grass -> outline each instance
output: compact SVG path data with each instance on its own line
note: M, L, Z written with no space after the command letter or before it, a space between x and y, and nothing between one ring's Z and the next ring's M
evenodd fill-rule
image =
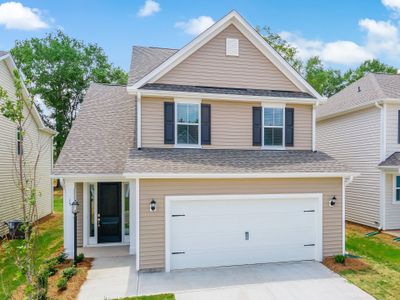
M48 217L46 217L44 221L40 223L40 236L38 240L38 248L39 262L45 260L62 250L63 243L62 200L62 196L56 195L54 199L54 214ZM10 294L22 284L24 283L24 278L20 278L16 277L17 269L13 262L13 257L7 257L6 253L0 247L0 299L6 299L10 297Z
M157 295L145 296L131 297L115 299L116 300L175 300L175 296L172 294L161 294Z
M393 237L385 234L381 234L371 237L365 237L365 233L371 231L370 229L352 224L347 224L346 247L348 252L362 257L362 260L368 264L370 268L359 271L354 271L348 270L339 273L351 282L378 299L399 299L400 291L400 242L393 242Z

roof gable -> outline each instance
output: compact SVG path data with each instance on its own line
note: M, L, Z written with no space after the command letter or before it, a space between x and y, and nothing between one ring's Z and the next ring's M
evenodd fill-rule
M205 86L260 89L288 91L294 91L298 92L301 90L289 79L260 51L244 36L234 24L231 24L175 67L156 81L156 83L169 84L176 84L194 86ZM239 56L230 56L226 55L226 39L236 39L239 43Z
M40 130L48 133L53 135L57 133L55 131L50 128L46 127L36 107L36 105L33 105L31 111L31 115ZM20 72L17 67L10 53L2 51L0 51L0 61L4 62L8 70L11 77L13 78L13 71L16 70ZM24 81L22 79L22 92L24 99L27 99L32 98L31 97L27 88L25 85Z
M199 35L195 39L173 55L141 79L134 84L128 87L128 91L135 91L145 84L157 82L162 77L181 63L208 42L231 25L234 25L264 56L270 60L272 64L282 72L298 89L300 91L309 93L319 99L322 99L321 95L312 88L278 53L235 11L232 11L212 26Z

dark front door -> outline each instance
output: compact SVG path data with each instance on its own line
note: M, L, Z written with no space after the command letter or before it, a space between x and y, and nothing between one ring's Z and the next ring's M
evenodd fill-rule
M112 182L108 183L98 183L98 243L104 243L121 242L121 183Z

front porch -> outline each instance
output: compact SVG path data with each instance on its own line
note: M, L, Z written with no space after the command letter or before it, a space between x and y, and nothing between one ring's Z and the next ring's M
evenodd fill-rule
M87 180L64 180L64 243L66 253L71 257L73 253L74 239L74 218L71 208L71 204L75 199L79 204L77 218L77 246L82 248L86 256L91 257L95 254L107 255L110 251L116 251L116 249L125 249L121 254L132 255L136 253L135 214L135 197L136 187L135 182L119 181L101 179L97 180L85 179ZM124 247L114 247L116 246L126 246Z

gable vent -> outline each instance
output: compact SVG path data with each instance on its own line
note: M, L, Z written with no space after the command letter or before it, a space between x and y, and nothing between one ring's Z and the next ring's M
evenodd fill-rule
M234 38L226 38L226 55L229 56L239 56L239 40Z

